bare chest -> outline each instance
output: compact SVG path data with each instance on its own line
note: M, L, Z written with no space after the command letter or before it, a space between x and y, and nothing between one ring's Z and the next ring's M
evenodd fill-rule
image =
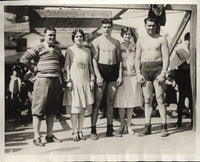
M160 39L156 38L146 38L148 39L143 39L142 43L141 44L142 51L146 51L144 52L149 51L156 51L154 52L162 50L161 49L161 43Z

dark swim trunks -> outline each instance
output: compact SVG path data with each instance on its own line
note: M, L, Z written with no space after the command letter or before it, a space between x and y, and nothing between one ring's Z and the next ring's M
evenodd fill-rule
M162 71L162 67L163 63L162 61L154 61L152 62L142 62L141 65L141 73L145 78L146 81L151 81L153 82L161 72Z
M98 67L101 75L106 82L112 82L117 80L119 76L119 65L117 64L112 65L102 64L98 63Z

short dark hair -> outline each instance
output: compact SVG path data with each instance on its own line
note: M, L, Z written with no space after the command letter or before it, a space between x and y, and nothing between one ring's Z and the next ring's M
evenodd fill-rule
M113 22L112 19L110 19L104 18L106 19L102 19L101 24L111 24L109 25L113 26Z
M83 31L84 30L79 29L75 29L72 33L72 41L74 42L75 35L78 33L81 33L82 37L83 35L83 40L85 40L85 35Z
M151 21L156 23L156 19L154 18L148 17L144 19L144 22L146 25L147 21Z
M191 41L190 40L190 33L189 32L185 34L184 39L185 40Z
M128 33L126 32L130 31L132 38L134 36L134 32L132 28L128 27L123 27L122 26L120 35L123 37L125 33Z
M45 34L47 30L54 31L56 32L56 29L55 28L51 26L47 26L44 30L44 32Z

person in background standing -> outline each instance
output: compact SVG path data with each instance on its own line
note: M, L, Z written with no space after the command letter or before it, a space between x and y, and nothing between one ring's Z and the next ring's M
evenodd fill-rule
M182 124L183 109L185 108L185 102L186 96L189 100L189 107L191 119L191 126L193 126L193 112L192 93L190 75L190 54L189 50L190 46L190 32L186 33L184 37L184 41L178 45L177 46L172 54L170 58L170 65L169 70L174 70L175 74L174 73L176 84L177 82L178 86L179 95L177 108L178 112L178 120L176 124L175 125L176 127L180 127Z

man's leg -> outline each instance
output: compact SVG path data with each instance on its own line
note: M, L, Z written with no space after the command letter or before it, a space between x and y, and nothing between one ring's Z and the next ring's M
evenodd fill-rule
M113 82L108 82L106 88L107 96L106 100L107 104L106 102L107 107L106 105L107 111L107 131L106 135L108 136L112 136L121 137L121 134L120 134L116 132L114 132L113 127L113 112L114 100L117 90L116 82L115 81Z
M147 124L151 124L151 116L153 109L152 105L153 97L153 85L151 81L146 81L146 83L144 84L142 88L144 98L145 106L144 104L145 112L145 123Z
M33 143L37 146L44 146L44 145L41 140L40 135L41 120L38 116L33 115L33 123L34 137Z
M47 82L49 86L48 85L48 90L46 102L46 116L47 134L46 139L47 143L54 142L62 142L62 140L57 139L53 134L53 130L54 122L56 114L58 114L60 102L62 90L62 87L59 81L59 78L48 78Z
M34 139L38 139L40 137L40 133L41 121L39 117L34 115L33 116L33 125L34 135Z
M185 73L181 70L180 69L176 71L175 76L175 80L178 85L178 90L179 94L177 106L178 119L176 124L175 125L176 127L180 127L182 123L183 108L185 107L185 103L186 91L186 87L189 85L186 85L186 79L185 77L186 73Z
M155 79L154 84L155 91L156 97L156 98L158 105L158 107L157 105L160 114L161 120L162 126L161 124L162 129L161 136L164 137L168 136L167 128L166 115L166 108L164 100L164 88L165 90L164 84L162 84L158 83Z
M54 122L54 116L52 115L47 115L46 118L47 132L47 137L52 137L53 133L52 134Z
M98 115L98 113L101 102L103 95L104 90L106 85L105 81L102 87L98 87L96 84L95 93L95 102L93 106L92 114L91 115L91 139L96 140L98 139L96 131L96 126Z
M144 98L145 106L144 104L145 112L145 127L141 133L139 133L139 136L142 136L151 134L151 118L153 107L152 109L153 93L153 83L151 81L147 81L143 84L145 85L142 85L142 89Z

